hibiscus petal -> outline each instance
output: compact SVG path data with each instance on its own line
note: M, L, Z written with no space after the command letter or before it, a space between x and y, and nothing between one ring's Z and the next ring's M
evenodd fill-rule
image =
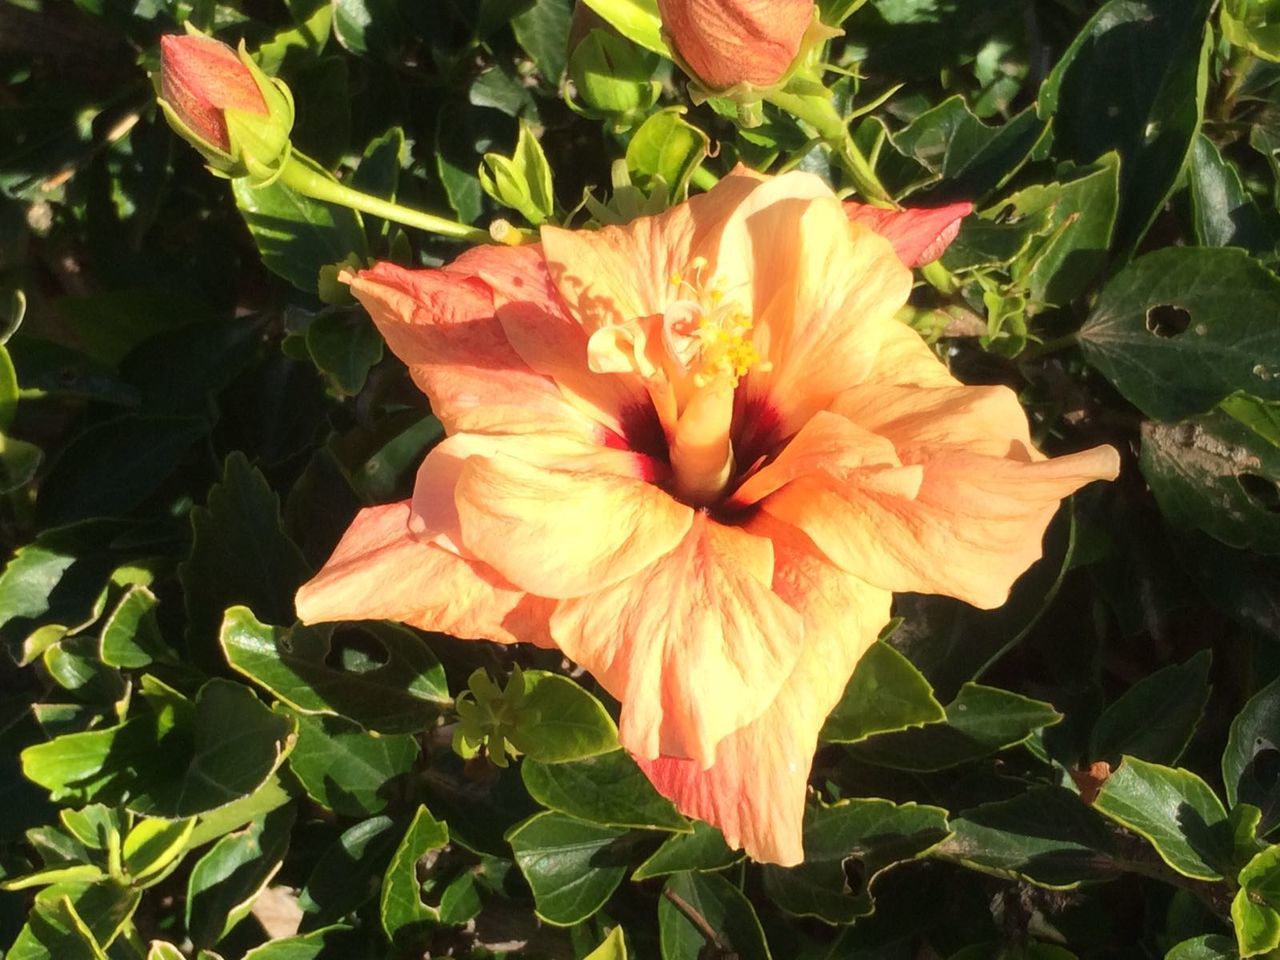
M902 262L909 267L917 267L939 259L958 234L963 218L972 212L974 206L966 201L933 208L917 208L898 210L880 208L849 201L843 204L849 221L863 223L890 241Z
M298 591L295 602L299 618L306 623L342 620L388 619L465 638L488 639L504 643L529 642L551 647L546 623L553 604L517 589L491 569L416 538L409 530L410 503L406 501L361 510L322 570Z
M503 454L490 457L471 456L462 467L454 494L463 549L498 570L515 584L539 596L559 598L581 596L630 577L676 547L692 523L692 511L654 484L658 465L650 458L630 452L599 448L590 455L549 457L538 463Z
M924 478L914 500L855 484L811 477L798 479L763 502L764 511L803 530L833 563L875 585L889 590L946 594L987 610L1003 604L1014 581L1041 555L1043 533L1062 499L1093 480L1115 478L1119 467L1118 453L1108 446L1050 460L1028 462L938 448L921 466Z
M774 558L769 540L718 524L698 512L680 546L633 577L590 595L561 602L553 615L551 633L567 656L586 667L621 703L620 740L637 756L653 758L662 753L688 757L699 769L709 766L715 758L718 742L757 717L772 700L796 661L803 638L800 616L770 589Z
M549 427L573 431L602 443L604 430L569 404L551 380L532 370L513 349L495 315L492 294L478 281L437 270L411 271L384 262L361 272L349 283L353 293L368 310L391 350L406 363L417 384L430 398L433 410L450 433L463 430L485 433L541 432Z
M862 427L891 441L904 463L925 462L937 447L948 447L986 455L1026 461L1043 458L1032 444L1026 415L1013 390L1003 386L964 386L924 387L869 384L853 388L837 398L831 409Z
M827 411L818 411L786 445L776 459L766 464L749 477L734 493L729 501L732 506L745 507L757 502L798 477L816 473L823 473L838 479L845 479L858 472L897 467L901 464L892 442L853 423L849 417Z
M638 761L660 792L673 800L682 813L716 824L732 847L742 846L752 859L790 866L802 861L802 822L811 761L824 720L841 696L856 663L889 618L891 593L871 586L827 563L796 530L760 518L747 529L773 539L775 559L773 590L803 616L805 642L794 667L769 708L748 725L724 738L717 746L715 764L703 771L695 761L667 756Z
M777 415L783 435L794 433L815 412L826 407L836 394L868 377L883 335L893 329L895 312L906 302L912 278L887 241L864 226L848 223L841 205L818 179L806 174L788 174L755 191L725 227L716 262L730 289L748 289L754 323L753 344L772 367L751 371L741 390L744 405L767 404Z

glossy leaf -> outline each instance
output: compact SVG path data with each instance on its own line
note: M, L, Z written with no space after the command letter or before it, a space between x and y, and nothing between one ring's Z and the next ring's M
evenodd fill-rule
M771 960L771 954L757 915L748 898L724 878L715 874L682 873L669 878L657 909L662 960L698 960L709 949L723 955L728 954L747 960ZM691 912L703 922L697 924L690 916Z
M610 753L566 763L544 763L528 757L521 764L522 778L533 799L548 808L579 819L612 826L659 829L689 832L689 822L677 812L671 802L660 795L625 750L616 750Z
M380 812L396 791L396 779L411 771L419 752L416 740L409 734L387 735L372 734L356 724L338 717L314 716L290 712L298 727L298 739L288 761L291 770L311 798L325 808L345 816L365 816Z
M522 714L530 719L511 733L510 739L513 745L528 757L547 763L557 763L584 759L612 752L618 748L616 725L597 699L575 682L563 676L542 671L525 671L526 696L522 703Z
M689 871L711 871L720 870L739 862L743 857L742 851L730 849L718 829L702 821L692 821L692 833L677 833L667 838L659 848L633 871L632 880L637 881L654 877Z
M1100 716L1092 731L1089 760L1107 760L1114 768L1122 755L1128 754L1154 763L1175 764L1186 748L1204 711L1210 692L1208 677L1212 656L1206 649L1185 662L1156 671L1131 687Z
M855 743L876 734L889 733L944 720L946 713L935 697L927 680L903 655L882 640L867 649L859 661L840 701L828 717L821 734L821 739L828 742Z
M449 840L449 832L446 825L436 820L425 807L419 807L390 861L384 876L380 902L380 913L383 930L392 942L399 945L411 944L438 921L438 910L423 904L417 872L418 861L430 852L444 846Z
M516 862L533 892L537 915L555 926L568 926L585 920L602 907L622 880L627 868L618 843L626 834L625 830L581 821L555 812L539 813L510 830L507 835Z
M1233 720L1222 758L1222 774L1228 806L1233 807L1240 803L1252 804L1262 812L1263 832L1269 832L1280 820L1280 678L1264 687L1252 696Z

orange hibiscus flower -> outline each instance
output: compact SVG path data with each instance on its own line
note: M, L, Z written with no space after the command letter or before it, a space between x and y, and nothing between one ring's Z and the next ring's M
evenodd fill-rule
M1040 555L1042 534L1062 498L1092 480L1115 476L1119 458L1109 446L1047 461L1032 445L1024 412L1009 388L962 386L914 332L894 319L913 283L906 262L941 252L968 206L891 214L843 206L820 179L800 172L768 179L740 169L709 192L657 216L591 232L544 228L538 246L474 249L443 269L411 271L382 263L351 278L351 287L427 395L449 434L422 463L412 500L361 511L325 568L297 594L298 614L305 622L382 617L464 637L555 646L590 671L621 704L620 740L683 813L709 821L757 860L793 865L802 859L801 825L808 772L819 729L861 656L888 618L893 590L947 594L984 608L1000 605L1015 579Z

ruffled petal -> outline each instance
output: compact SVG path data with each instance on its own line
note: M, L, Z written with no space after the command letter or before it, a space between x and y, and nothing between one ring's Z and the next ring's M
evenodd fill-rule
M769 406L777 417L782 435L792 434L817 411L826 407L837 393L864 380L871 371L881 340L896 322L893 318L911 291L911 276L886 240L862 225L849 223L841 205L820 180L807 174L794 173L779 177L752 193L724 229L716 262L730 289L747 290L754 320L753 345L771 366L751 371L739 391L740 407Z
M634 576L611 587L558 605L550 625L553 637L567 656L586 667L621 703L620 740L635 755L655 759L660 753L688 757L696 767L707 768L716 757L717 744L760 714L773 699L798 657L803 637L800 616L770 589L774 557L769 540L718 524L698 512L680 546Z
M933 208L917 208L898 210L879 208L847 200L843 206L850 221L864 224L890 241L899 257L906 266L915 267L927 264L940 258L959 232L962 219L973 211L973 205L968 202L960 202Z
M522 450L525 460L505 453L468 457L459 473L454 493L463 552L488 564L523 589L540 596L558 598L581 596L618 582L645 568L680 544L691 524L693 511L654 484L664 467L647 457L632 452L599 448L570 456L557 449L536 460L529 449Z
M486 639L504 643L529 642L551 647L547 624L553 604L517 589L495 571L419 539L409 531L410 503L406 501L361 510L322 570L298 591L295 602L299 618L306 623L346 620L387 619L464 638Z
M576 433L595 442L604 442L606 430L573 407L550 379L532 370L510 345L496 314L491 292L479 281L438 270L411 271L383 262L361 272L349 282L352 292L369 312L392 351L404 361L448 432L509 433L541 432L549 428Z
M812 477L798 479L761 503L767 513L804 531L833 563L875 585L889 590L945 594L987 610L1003 604L1014 581L1041 556L1043 533L1062 499L1093 480L1115 478L1119 467L1118 453L1108 446L1054 459L1029 462L939 448L921 465L923 479L915 498L909 499L859 484Z
M857 425L838 413L818 411L786 445L776 459L766 464L747 478L728 500L732 507L747 507L757 502L798 477L820 473L839 479L847 479L856 474L889 469L902 466L892 442Z
M829 564L799 532L760 518L748 528L773 540L775 559L773 589L778 596L802 615L805 641L794 667L769 708L750 724L719 742L714 765L703 771L695 761L668 757L638 761L659 791L673 800L682 813L717 825L731 846L744 848L751 859L790 866L802 862L802 822L810 768L819 732L829 711L836 705L860 656L874 640L889 617L891 593L873 587Z

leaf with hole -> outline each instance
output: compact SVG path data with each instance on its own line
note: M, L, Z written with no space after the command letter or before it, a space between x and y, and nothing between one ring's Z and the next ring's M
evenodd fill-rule
M449 841L448 827L433 817L426 807L420 806L393 854L384 876L380 901L380 913L383 930L391 941L401 947L413 944L440 920L438 910L425 904L422 899L417 870L419 861L428 854L445 846Z

